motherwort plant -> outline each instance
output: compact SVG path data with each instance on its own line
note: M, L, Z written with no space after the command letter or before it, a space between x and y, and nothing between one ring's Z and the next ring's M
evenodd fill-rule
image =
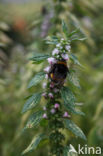
M23 113L31 109L35 109L35 108L40 102L41 98L45 98L45 104L46 105L42 106L42 101L38 111L31 115L24 129L32 128L37 126L37 125L43 121L47 125L45 126L46 130L41 134L38 134L38 135L34 137L30 145L23 151L23 155L24 154L33 150L37 148L41 141L49 140L50 153L49 154L53 156L53 155L60 156L66 156L69 154L70 150L70 146L65 144L65 135L64 130L67 129L69 130L77 136L85 140L86 140L86 138L84 134L80 128L71 120L71 114L82 115L84 115L84 113L77 110L76 108L77 104L76 99L72 91L72 89L69 85L67 86L68 82L76 87L80 88L79 81L77 78L75 71L73 68L73 64L81 66L77 58L71 51L71 42L75 41L76 40L82 40L84 39L80 39L75 35L78 31L78 29L77 29L70 33L68 33L68 29L67 26L63 20L62 25L63 34L58 36L48 37L46 41L47 44L50 44L54 46L52 53L48 54L43 54L34 56L30 59L35 63L40 63L44 61L48 61L48 65L41 72L37 73L34 77L30 82L28 86L29 88L37 85L43 80L44 80L43 85L43 91L39 93L35 93L27 99L27 101L24 106L22 111Z

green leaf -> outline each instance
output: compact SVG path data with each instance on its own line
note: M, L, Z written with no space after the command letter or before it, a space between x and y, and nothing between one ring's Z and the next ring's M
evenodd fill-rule
M22 108L22 113L23 113L33 108L39 103L41 99L41 94L43 93L35 93L34 95L29 98L28 99L24 105L23 110Z
M65 104L72 105L70 106L75 106L75 97L71 90L67 87L62 87L61 92L61 96Z
M71 146L65 146L63 152L63 156L78 156L77 152L73 146L71 144L72 148L72 149L69 147ZM73 150L75 152L73 152L69 150Z
M45 77L45 72L41 72L37 74L36 74L32 80L30 82L28 86L28 88L32 88L30 87L35 86L42 81Z
M33 128L33 127L38 125L40 122L42 118L43 112L44 111L38 111L36 112L30 116L30 117L25 127L24 126L24 130L29 128Z
M67 146L65 146L63 152L63 156L69 156L69 152L70 148Z
M80 111L75 109L75 107L68 104L64 103L64 107L70 111L72 113L78 115L83 115L84 116L86 114Z
M22 152L22 156L23 155L36 149L39 144L43 139L47 138L44 134L40 134L40 135L34 137L32 141L28 147Z
M68 37L71 37L75 34L80 31L80 28L78 28L76 29L69 34Z
M68 119L64 119L65 125L67 129L68 129L78 137L82 138L82 139L86 140L86 137L80 128L74 123L70 120Z
M69 74L68 72L68 78L71 83L78 88L80 88L79 80L77 76L74 72L70 72Z
M68 35L68 28L65 22L64 21L63 19L62 21L62 30L67 37Z
M51 36L53 37L49 36L44 40L46 40L46 44L49 44L54 45L58 44L59 38L55 37L57 36Z
M71 41L83 41L87 39L88 38L83 37L85 38L72 38Z
M46 41L46 45L47 44L55 45L59 43L55 40L53 41Z
M79 61L77 57L73 54L71 52L70 57L70 58L74 63L75 64L76 64L80 66L82 66Z
M50 55L44 54L38 54L29 59L33 61L33 63L40 63L44 61L48 58L50 57Z

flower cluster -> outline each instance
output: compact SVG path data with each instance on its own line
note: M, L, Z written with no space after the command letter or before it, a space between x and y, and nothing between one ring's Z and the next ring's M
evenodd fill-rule
M45 92L42 94L43 98L44 96L47 100L48 98L52 100L53 99L55 98L55 95L59 93L59 89L57 85L49 78L49 74L53 65L57 63L59 61L64 60L66 63L69 59L69 55L68 54L70 53L71 47L69 43L68 45L63 37L61 40L60 38L60 43L57 44L55 48L54 48L52 52L51 57L50 56L47 60L49 64L49 66L47 66L44 70L44 71L46 74L45 79L49 81L43 83L43 89L45 89ZM60 104L58 103L54 103L54 105L51 109L50 112L51 114L55 114L57 110L58 109L60 108ZM68 112L64 112L62 115L62 117L65 117L63 118L67 117L68 119L69 115ZM48 117L47 118L47 114L46 112L43 114L43 118L47 119ZM47 111L46 107L44 107L44 111Z

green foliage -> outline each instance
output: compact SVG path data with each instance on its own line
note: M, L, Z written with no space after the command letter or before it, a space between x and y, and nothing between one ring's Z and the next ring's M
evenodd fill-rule
M26 127L25 125L24 130L30 128L32 128L36 126L40 123L41 119L42 119L43 111L38 111L36 112L30 116L30 117L27 122Z
M75 100L76 100L74 95L71 90L67 87L62 87L61 92L61 96L65 104L67 104L71 106L74 106L75 104Z
M73 63L78 65L82 67L82 66L78 60L78 59L75 55L71 53L70 55L70 59L74 62Z
M84 116L86 114L76 109L75 108L75 107L68 104L69 103L64 103L64 107L70 112L77 115L83 115Z
M59 38L55 36L50 37L52 36L48 36L46 39L46 44L49 44L54 45L58 44L59 40Z
M65 125L67 129L68 129L78 137L82 138L82 139L86 140L86 137L80 128L74 123L70 120L68 119L64 119Z
M41 98L41 94L43 93L36 93L33 95L28 99L27 100L27 101L24 105L23 110L22 108L22 113L23 113L29 110L34 108L36 106L38 106L36 105L40 102Z
M47 54L37 54L29 59L32 61L34 62L32 63L37 63L38 64L44 61L48 58L51 57Z
M76 153L70 152L70 147L69 146L65 146L63 152L63 156L78 156L78 154ZM74 148L73 146L71 147ZM76 149L74 149L74 150L75 150Z
M62 22L62 31L64 32L65 36L68 36L68 28L65 22L64 21L63 19Z
M28 88L30 88L37 85L38 84L45 78L45 72L41 72L37 74L34 76L34 77L30 82L28 86Z
M35 150L42 140L46 138L47 137L43 134L42 134L35 136L30 144L22 153L22 155L23 155L34 150Z
M72 84L78 88L80 88L80 85L79 80L75 72L71 71L68 73L68 79Z

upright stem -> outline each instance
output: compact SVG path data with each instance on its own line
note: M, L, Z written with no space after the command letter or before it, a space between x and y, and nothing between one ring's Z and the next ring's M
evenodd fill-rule
M55 99L51 99L47 104L47 109L48 115L47 113L48 117L49 125L50 136L49 140L50 138L51 150L51 155L62 156L63 151L63 147L62 142L65 138L63 134L61 133L61 129L65 128L64 127L63 121L61 120L62 114L61 107L61 103L54 98ZM51 113L51 111L53 108L55 104L55 103L59 103L60 107L58 109L54 109L57 110L53 113ZM56 93L55 96L57 96Z

